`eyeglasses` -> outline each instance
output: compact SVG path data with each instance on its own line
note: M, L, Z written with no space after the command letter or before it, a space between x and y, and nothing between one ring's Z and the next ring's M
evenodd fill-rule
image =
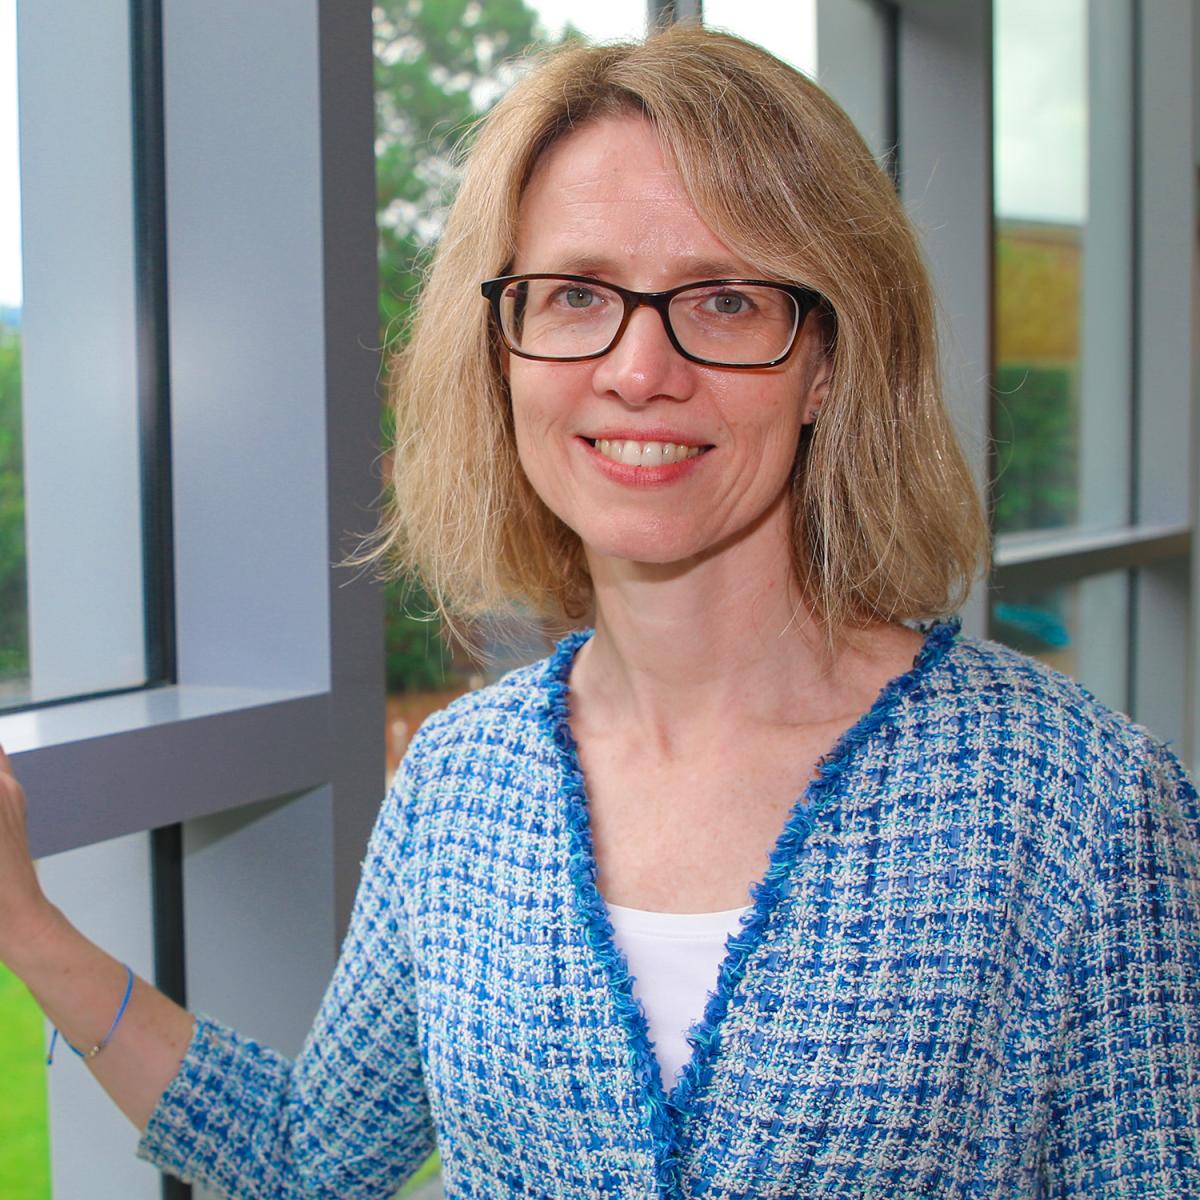
M799 286L758 280L729 279L703 280L660 292L637 292L586 276L537 274L501 276L481 283L481 294L490 301L498 329L511 353L532 360L574 362L601 357L615 347L635 309L644 305L657 310L673 348L685 359L705 365L754 368L776 365L788 358L807 314L823 300L819 293Z

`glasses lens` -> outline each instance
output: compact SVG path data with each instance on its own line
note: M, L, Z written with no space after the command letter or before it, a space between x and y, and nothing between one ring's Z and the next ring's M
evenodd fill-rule
M733 365L754 365L772 362L788 353L797 330L800 314L795 298L784 290L765 285L720 283L689 289L674 297L670 306L670 319L679 343L688 353L712 362Z
M559 278L520 279L507 286L502 293L499 306L502 329L510 345L520 352L547 358L572 358L598 354L606 349L620 326L624 309L621 297L609 289L595 283Z

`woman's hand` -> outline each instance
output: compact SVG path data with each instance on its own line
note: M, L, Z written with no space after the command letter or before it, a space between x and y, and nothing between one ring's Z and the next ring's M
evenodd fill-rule
M25 795L12 770L10 761L0 745L0 960L8 961L10 954L50 921L55 911L43 893L28 848Z
M52 1023L73 1047L95 1047L112 1028L128 978L127 968L84 937L47 898L41 888L28 849L25 796L0 745L0 958L23 980ZM110 1044L87 1063L99 1082L139 1129L144 1129L163 1091L178 1069L194 1030L192 1016L139 978Z

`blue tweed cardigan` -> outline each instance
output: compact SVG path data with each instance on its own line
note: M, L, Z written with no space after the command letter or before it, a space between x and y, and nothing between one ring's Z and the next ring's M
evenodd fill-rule
M567 718L567 674L584 634L568 637L550 658L452 704L419 731L377 820L344 953L305 1048L295 1064L205 1018L148 1127L140 1152L163 1167L237 1197L387 1198L437 1144L451 1200L521 1197L735 1198L1073 1197L1178 1200L1200 1196L1200 820L1196 794L1175 757L1149 736L1040 664L940 625L930 633L912 671L892 682L831 753L792 811L692 1039L695 1054L671 1094L665 1094L636 996L596 886L584 787Z

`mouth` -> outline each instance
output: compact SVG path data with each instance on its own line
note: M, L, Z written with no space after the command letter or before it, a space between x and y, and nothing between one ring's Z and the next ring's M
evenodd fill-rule
M711 445L690 445L672 442L626 439L586 438L582 439L611 461L628 466L645 468L665 466L695 458L713 448Z

